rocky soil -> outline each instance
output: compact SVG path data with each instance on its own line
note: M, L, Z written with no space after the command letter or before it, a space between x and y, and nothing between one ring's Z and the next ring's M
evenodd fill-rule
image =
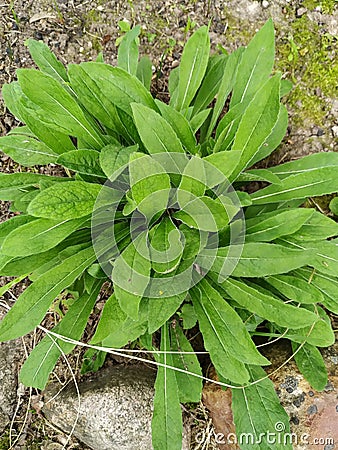
M119 21L128 21L131 25L142 24L140 53L150 55L154 65L153 93L163 99L167 94L166 80L169 70L178 64L183 45L192 30L211 21L210 29L213 49L220 45L230 50L247 43L268 17L272 16L275 22L277 42L276 49L276 68L294 83L294 89L286 100L290 116L289 131L280 148L267 164L289 159L313 152L335 150L338 142L338 102L336 89L338 73L337 43L338 27L338 7L335 0L265 0L261 1L243 0L202 0L167 1L147 0L93 0L0 0L0 86L15 79L16 68L34 66L24 42L31 37L46 42L64 64L94 59L102 50L106 62L115 63L117 54L116 40L120 35ZM14 347L1 345L0 350L8 360L7 370L0 367L0 372L8 371L12 383L5 393L6 403L0 398L0 450L10 448L10 436L19 438L12 449L41 449L49 450L61 448L89 448L75 439L67 442L66 436L45 419L41 413L42 399L40 392L25 390L16 381L17 363L21 363L22 357L13 358L17 351L22 355L22 343ZM283 402L289 409L290 415L296 416L294 427L307 420L310 396L308 386L301 391L297 391L300 381L293 365L289 365L280 374L280 378L274 380L280 389ZM286 397L285 380L294 377L298 383L296 390L298 397L307 389L302 414L295 410L294 397ZM5 108L0 94L0 135L5 134L19 123ZM200 405L192 414L197 431L213 429L204 406ZM6 156L0 153L0 172L26 171ZM337 348L326 354L326 360L330 359L333 390L337 377ZM56 374L64 384L71 379L65 363L60 362ZM11 213L8 204L0 201L0 221L6 220ZM31 170L53 174L59 173L59 167L50 166L46 168L36 167ZM69 360L74 371L78 375L78 359L82 356L80 351ZM26 346L29 350L39 338L39 334L26 339ZM214 440L204 443L204 449L217 448ZM12 301L16 291L4 300ZM191 448L202 448L192 441ZM16 414L10 427L14 410Z

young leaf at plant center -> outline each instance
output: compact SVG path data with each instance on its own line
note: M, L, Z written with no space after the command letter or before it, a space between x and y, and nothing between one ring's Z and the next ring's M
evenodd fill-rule
M232 389L232 408L237 436L250 436L251 439L241 441L241 449L246 450L292 450L292 445L286 433L290 434L289 419L286 412L281 406L273 384L267 376L264 370L256 366L247 366L250 376L252 382L262 379L260 382L251 384L246 387L238 389ZM272 444L267 438L271 432L275 438ZM276 425L280 426L281 431L277 430ZM277 440L276 435L281 437Z
M32 216L49 219L58 219L61 217L65 220L78 218L86 216L92 213L97 197L101 191L102 186L98 184L89 183L82 181L73 181L65 183L58 183L40 192L29 205L28 212Z
M106 177L101 168L100 163L100 154L97 150L83 149L77 149L79 150L70 151L63 154L58 157L57 163L69 169L79 173L84 174L96 176L106 178Z
M205 231L216 232L226 227L229 222L229 218L226 207L220 199L213 199L204 195L203 197L198 197L188 203L179 211L172 215L173 217L181 221L190 227L195 228L201 231Z
M4 241L1 250L5 254L12 256L26 256L44 252L54 247L79 228L85 222L86 218L68 220L37 219L32 222L29 222L18 227L9 234Z
M161 343L160 350L165 353L159 354L158 361L165 366L159 366L156 379L155 386L154 408L152 422L152 441L154 449L173 450L181 450L182 446L182 435L183 431L182 414L179 399L178 388L174 369L168 368L173 366L172 354L166 352L170 351L170 342L168 328L168 324L164 324L161 330Z
M180 184L176 193L177 198L180 208L183 208L188 203L193 200L204 195L207 186L206 173L206 165L202 159L197 157L192 157L188 162L185 167L182 175Z
M31 386L40 389L44 389L47 383L50 374L62 353L66 354L71 352L75 348L75 344L68 343L51 335L47 334L32 351L22 367L19 376L19 380L27 386ZM102 282L96 281L92 291L89 294L85 293L74 302L70 307L65 316L57 326L52 329L52 333L56 333L74 340L80 340L87 323L88 319L97 298Z
M325 364L322 356L319 350L314 346L307 343L301 346L295 343L292 343L292 350L294 354L294 359L300 371L313 388L318 391L322 391L327 384L328 380L328 376Z
M164 168L153 158L150 156L139 153L135 153L130 156L129 171L132 198L137 208L149 221L154 215L163 211L167 208L170 190L170 179Z
M0 150L4 152L21 165L26 166L42 165L56 162L58 155L42 142L32 137L21 135L10 135L8 136L4 136L0 138Z
M157 225L150 240L150 255L152 263L152 267L156 272L165 274L173 271L179 263L183 252L183 244L181 241L181 233L178 228L174 225L170 217L164 217L162 221Z
M171 350L178 353L172 355L173 365L178 368L199 375L199 377L182 373L183 372L175 371L175 374L179 392L179 399L181 403L197 402L195 403L201 402L202 384L202 371L196 355L189 341L185 335L181 327L177 324L170 327L170 334Z
M118 66L124 69L132 75L136 75L138 63L138 57L139 53L138 48L138 37L140 33L140 26L136 26L131 30L126 33L123 38L119 45L118 50Z
M175 107L177 110L185 112L193 99L202 81L206 71L209 59L210 45L210 40L207 26L201 26L190 38L186 44L183 51L179 68L179 73L177 97Z
M172 127L160 114L146 106L142 105L143 104L132 103L131 106L136 127L144 145L150 154L165 152L184 152L182 145L177 135Z
M11 309L0 323L0 340L3 341L13 339L22 336L31 331L38 325L43 318L55 297L67 287L89 266L95 261L96 257L92 248L89 247L65 259L62 263L51 269L42 276L24 291Z
M128 246L119 256L115 261L112 273L112 279L114 283L115 294L123 311L134 320L138 320L139 305L146 288L149 282L150 277L151 265L148 245L147 244L147 232L141 232Z

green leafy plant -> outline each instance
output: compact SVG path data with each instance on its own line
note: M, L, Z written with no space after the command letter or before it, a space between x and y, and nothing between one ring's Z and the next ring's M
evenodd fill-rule
M62 292L72 294L73 300L67 303L67 312L57 326L36 346L22 368L20 378L24 384L43 389L61 353L70 353L83 333L103 283L110 282L113 292L106 302L82 370L97 370L104 361L100 352L93 364L96 349L120 348L131 342L154 352L158 368L152 427L154 449L181 449L182 421L180 402L198 402L201 396L203 373L187 332L198 325L222 386L232 388L232 405L237 435L249 433L256 444L241 441L241 448L279 449L290 448L288 419L262 366L270 364L253 341L255 334L290 340L297 365L316 390L323 389L328 379L318 347L330 346L335 340L327 310L337 313L338 274L337 223L313 209L303 207L306 198L337 192L338 154L331 152L316 154L266 169L255 166L279 145L287 128L287 111L280 98L291 88L278 72L271 75L274 62L274 33L272 20L266 23L246 48L240 48L231 54L210 54L209 32L206 25L196 30L184 48L179 67L172 70L169 80L170 101L167 105L150 95L151 63L146 57L139 60L138 39L139 27L127 31L119 45L118 68L99 61L69 66L67 71L42 42L28 40L30 52L39 69L18 69L18 80L4 86L2 91L7 107L24 124L0 139L0 149L25 167L53 163L66 168L59 177L30 172L0 174L0 199L12 201L12 211L20 213L0 225L0 275L19 277L2 291L28 275L31 282L0 324L0 340L11 340L30 332L41 322L56 297ZM279 433L279 443L269 444L266 432Z

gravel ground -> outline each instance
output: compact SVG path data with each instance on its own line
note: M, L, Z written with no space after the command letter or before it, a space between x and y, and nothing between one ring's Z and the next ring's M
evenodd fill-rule
M262 1L236 0L228 1L206 0L202 1L185 0L178 3L173 0L162 2L151 0L134 1L74 0L0 0L0 86L15 79L16 68L34 66L24 42L28 38L41 39L50 46L64 64L94 59L101 50L107 63L115 63L117 56L116 40L120 35L118 21L127 20L131 25L142 24L140 53L150 55L154 65L153 93L164 100L167 94L166 82L168 71L178 63L183 46L192 29L212 21L210 26L212 46L222 45L229 50L246 43L268 16L274 17L277 33L277 67L285 72L285 76L295 82L296 88L290 98L290 122L288 133L280 149L269 163L288 159L316 151L334 150L338 140L338 100L334 98L332 84L336 85L337 65L337 47L338 9L333 0L319 2L310 0L298 1L290 0ZM62 447L65 438L44 421L39 412L40 397L38 392L31 392L33 405L28 414L22 438L16 448L55 450ZM19 124L6 109L0 93L0 136ZM322 54L310 45L301 41L299 30L318 35L323 46ZM0 172L8 172L27 170L0 153ZM25 396L21 401L13 430L20 429L26 411L29 397ZM194 414L199 427L205 427L209 420L205 408L201 407ZM46 168L37 167L29 170L51 174L60 174L60 168L50 166ZM0 202L0 221L6 220L11 215L6 202ZM39 335L27 339L26 346L30 349ZM70 361L76 371L79 354L75 354ZM306 69L313 64L313 77L306 78ZM67 448L86 448L75 440ZM62 376L66 366L61 362L57 371ZM319 55L318 67L314 63L316 50ZM316 75L317 67L325 71ZM204 449L216 448L212 443ZM318 108L313 109L313 98ZM23 285L12 294L18 294Z

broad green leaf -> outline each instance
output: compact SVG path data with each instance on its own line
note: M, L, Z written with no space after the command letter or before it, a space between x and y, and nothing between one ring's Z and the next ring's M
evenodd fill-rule
M24 257L13 258L13 257L6 256L7 260L4 265L0 265L0 276L17 276L26 275L30 274L46 264L50 263L52 261L59 263L60 260L58 259L59 253L63 248L61 245L42 253L34 255L31 255ZM54 267L53 263L49 268Z
M37 219L17 227L6 237L2 245L2 252L7 255L18 257L41 253L53 248L81 226L86 219L82 218L66 221L68 220Z
M224 324L217 311L212 314L214 308L213 304L208 304L208 298L205 298L203 293L199 287L194 287L190 292L192 297L194 308L198 319L200 331L202 332L205 348L209 353L212 361L217 371L223 377L236 383L245 384L249 381L249 375L245 367L244 363L238 360L239 355L233 356L235 349L226 340L231 333L224 329ZM216 298L217 307L220 303ZM221 310L224 315L224 308ZM226 301L221 299L224 303Z
M140 104L132 103L131 106L135 123L139 134L144 145L150 154L165 152L184 152L182 145L177 135L171 126L160 114L146 106Z
M217 170L214 170L209 167L209 164L205 164L206 178L206 182L208 187L212 187L219 183L224 182L224 176L226 180L231 174L238 163L241 155L241 151L233 151L229 152L224 152L214 153L204 158L202 160L214 166ZM218 180L218 172L224 175Z
M234 51L231 55L227 57L226 64L223 74L219 89L217 93L215 106L214 104L212 115L206 136L210 137L220 115L223 109L229 95L234 86L238 65L241 59L243 48L239 48L238 50Z
M329 206L330 210L334 215L338 216L338 198L336 197L334 197L330 202Z
M244 101L248 103L269 77L273 68L274 60L274 29L272 20L270 18L254 37L244 51L238 69L233 91L231 100L230 107Z
M83 271L95 261L96 257L91 247L85 249L66 259L62 263L48 271L32 284L24 291L11 309L0 323L0 339L3 341L10 340L22 336L31 331L40 323L55 297L66 288L81 275Z
M63 65L56 57L51 51L48 46L41 41L39 41L32 39L28 39L25 43L28 47L33 60L43 73L50 75L58 81L62 83L66 83L69 81L65 67Z
M197 145L195 137L192 129L190 125L188 120L178 111L172 107L160 101L156 101L156 104L162 116L170 125L173 129L179 139L180 139L186 150L195 155L197 149Z
M338 152L320 152L309 155L303 157L297 160L292 161L282 164L277 165L269 168L269 170L276 174L281 178L285 178L294 175L300 174L308 171L314 169L318 169L327 167L338 166Z
M218 199L213 199L205 196L203 197L196 198L188 203L179 211L173 215L173 217L180 220L190 227L195 228L201 231L205 231L216 232L226 227L229 222L229 217L225 205Z
M293 84L290 80L284 79L282 79L281 82L281 89L280 96L283 97L289 93L293 88Z
M288 272L294 269L310 264L313 256L313 251L309 250L301 250L291 249L280 245L261 242L257 243L253 242L244 244L243 249L237 245L228 247L219 248L212 270L220 275L229 273L235 277L260 277ZM204 249L198 257L197 263L204 267L210 267L210 259L214 260L214 250L209 251Z
M173 365L178 368L194 373L200 376L200 377L185 374L175 370L175 374L179 392L179 402L186 403L192 402L197 403L201 401L202 385L202 371L198 360L196 354L185 354L185 352L193 353L193 349L189 341L183 332L182 328L178 325L177 325L170 328L171 346L171 350L178 353L172 355Z
M148 108L156 109L154 101L150 93L138 79L121 68L111 66L107 64L89 62L82 63L78 66L84 71L87 80L88 76L96 85L100 93L100 99L102 102L102 96L105 96L109 98L113 104L130 115L132 115L131 107L131 103L135 102L150 107Z
M220 86L227 63L228 55L214 55L209 58L208 64L204 78L202 83L197 93L193 103L193 109L192 116L195 117L198 113L204 109L210 104L217 94Z
M211 110L212 109L205 109L196 114L190 121L190 126L193 132L195 135L206 121L210 114Z
M297 209L276 212L276 214L265 218L261 216L257 218L250 219L246 221L246 242L260 242L264 241L269 242L281 236L288 235L294 233L301 228L303 224L310 219L314 211L310 209L299 208Z
M177 100L175 105L176 109L184 112L193 99L202 81L206 71L208 63L210 50L210 44L209 31L207 26L201 26L190 38L186 44L183 51L179 68L179 75Z
M270 363L266 358L259 353L244 325L241 319L235 311L213 286L204 278L197 286L200 292L200 300L198 304L199 309L202 309L205 315L208 319L212 328L222 343L222 347L227 347L227 351L235 358L242 362L249 364L262 365L269 365Z
M148 56L143 56L138 63L137 68L136 75L137 77L142 83L148 91L150 91L152 76L153 75L152 70L152 65L151 61Z
M292 450L291 437L289 423L289 417L281 405L273 384L262 368L255 366L251 367L247 367L252 382L262 379L261 381L239 389L232 389L232 408L237 436L242 436L240 443L240 448L244 450ZM274 439L269 439L270 433L272 433ZM278 432L279 426L282 431Z
M102 189L101 185L89 183L81 181L73 181L71 182L56 184L40 192L30 204L28 210L29 214L36 217L51 219L58 219L61 217L65 220L77 218L86 216L92 213L97 197Z
M292 275L276 275L265 278L265 280L276 289L286 297L292 300L303 304L320 303L324 303L324 298L320 290L315 287L315 286L300 278Z
M338 191L337 172L337 166L328 166L321 168L309 169L294 175L289 176L283 179L280 185L272 185L258 191L251 195L252 200L254 205L279 202L300 198L304 198L312 196L318 196L332 193Z
M328 317L326 312L316 305L304 305L308 308L312 308L313 313L315 313L318 317L318 321L313 325L302 328L294 329L288 329L288 331L283 333L283 337L297 343L304 344L302 343L306 342L317 347L327 347L333 345L335 341L335 336L331 325L330 318Z
M288 112L284 104L280 104L280 108L277 120L270 134L250 162L252 166L259 161L267 157L278 147L285 135L287 131L288 123ZM281 80L281 84L284 80Z
M93 345L102 343L106 347L120 348L126 345L127 343L135 340L147 330L147 319L145 314L140 314L140 319L135 321L128 317L121 308L115 294L114 294L109 297L104 306L98 326L94 335L90 342Z
M170 95L170 105L173 106L176 100L178 91L179 73L179 67L176 67L170 71L168 82L168 87Z
M138 25L131 30L126 33L120 43L118 49L118 66L125 70L132 75L136 75L137 69L139 52L138 47L138 37L140 33L140 26Z
M150 279L151 265L149 251L147 244L148 234L144 232L137 236L119 256L114 263L112 274L112 279L114 283L115 294L123 311L134 320L138 320L139 305Z
M168 297L148 298L148 331L150 334L156 331L168 320L173 316L184 300L186 296L186 292L183 292L174 296Z
M206 165L202 159L198 157L192 157L187 163L182 174L181 180L178 189L176 193L177 198L180 208L184 208L186 204L196 199L196 197L200 197L204 195L207 186L206 171ZM219 179L216 181L220 182Z
M251 312L283 327L296 329L315 324L320 319L313 313L306 309L293 306L271 295L266 295L259 290L242 282L241 280L229 279L220 284L222 287L230 297L242 306Z
M19 84L17 81L14 81L9 84L3 84L1 92L6 106L12 114L22 122L24 122L23 116L21 115L20 100L23 95L23 93Z
M14 128L11 129L7 134L7 136L14 135L20 135L27 136L32 138L36 137L35 136L32 132L28 127L29 126L23 125L25 126L18 126Z
M243 182L262 181L267 182L271 184L280 184L281 182L277 175L274 174L267 169L254 169L250 170L247 170L243 172L236 178L236 182ZM223 153L229 153L231 154L236 151L232 151L230 152L226 152L216 153L216 155Z
M131 155L129 167L130 181L132 198L135 205L142 214L149 220L156 214L165 210L168 204L170 189L170 180L169 176L161 165L155 159L150 156L138 153Z
M230 150L238 128L240 122L244 114L246 105L240 103L235 106L228 111L221 120L218 125L215 136L216 140L213 150L214 153Z
M242 150L242 155L239 164L232 176L233 180L245 168L251 165L251 161L267 138L271 133L277 121L280 108L279 92L280 86L280 75L277 74L266 82L256 94L246 109L239 124L232 148L234 150Z
M0 287L0 298L14 286L22 281L25 277L25 275L20 276L10 281L4 285ZM1 267L1 262L0 265Z
M41 182L45 180L55 182L59 181L60 182L64 182L66 178L60 177L54 177L42 174L21 172L17 172L15 173L0 173L0 191L19 188L23 188L27 187L32 186L38 187Z
M100 154L98 151L87 149L77 149L79 150L70 151L65 153L58 157L57 163L69 169L79 173L101 177L105 178L105 175L102 170L100 164Z
M338 314L338 299L337 295L338 289L338 279L334 277L320 273L314 271L310 269L298 269L295 273L296 276L301 276L307 283L316 288L324 295L323 304L326 308L336 314Z
M7 154L14 160L24 166L45 165L43 164L55 163L58 156L58 154L52 151L48 146L32 137L21 135L11 135L7 136L0 137L0 150Z
M85 114L76 101L55 79L36 70L32 69L19 69L17 72L19 83L24 93L30 100L41 108L41 113L39 110L39 115L47 123L58 131L85 139L87 143L95 148L101 148L103 143L102 139L93 124L89 122ZM38 91L35 86L39 86ZM53 111L52 116L49 111Z
M102 149L99 155L100 164L102 169L105 174L111 181L116 178L125 169L129 162L130 155L138 150L138 145L134 146L126 147L115 145L108 145Z
M196 325L197 321L197 316L194 309L193 305L189 303L186 303L182 306L181 311L180 318L182 319L183 325L183 329L190 329L194 327Z
M31 222L36 219L36 218L26 215L17 215L5 221L0 223L0 247L1 247L6 237L18 227L27 223Z
M20 370L19 379L26 386L31 386L40 389L45 389L49 376L62 353L67 355L75 348L75 344L68 343L59 338L54 337L47 334L32 351ZM102 282L96 282L95 286L89 294L85 293L76 300L70 307L65 316L58 325L52 329L53 332L75 340L80 340L86 326L90 314L93 308L99 292Z
M328 376L325 364L322 356L319 350L315 346L305 343L298 351L299 345L292 343L292 349L294 353L294 359L300 371L313 388L318 391L322 391L327 384L328 380Z
M172 272L178 265L182 256L183 250L183 244L181 241L181 233L178 228L177 229L170 217L164 217L156 227L150 241L150 255L153 269L158 273L164 274Z
M155 386L154 408L152 422L152 444L155 449L168 450L181 450L182 446L182 435L183 431L182 418L182 414L179 399L178 387L176 379L175 372L166 366L173 366L173 359L171 354L166 352L170 351L170 342L168 328L166 323L162 328L160 349L163 353L159 355L158 360L164 366L159 366L156 379Z
M98 119L101 123L110 128L119 134L126 136L114 102L112 97L104 92L96 79L89 75L87 71L81 65L75 64L70 64L68 67L68 73L70 80L72 89L76 92L78 99L93 116Z

